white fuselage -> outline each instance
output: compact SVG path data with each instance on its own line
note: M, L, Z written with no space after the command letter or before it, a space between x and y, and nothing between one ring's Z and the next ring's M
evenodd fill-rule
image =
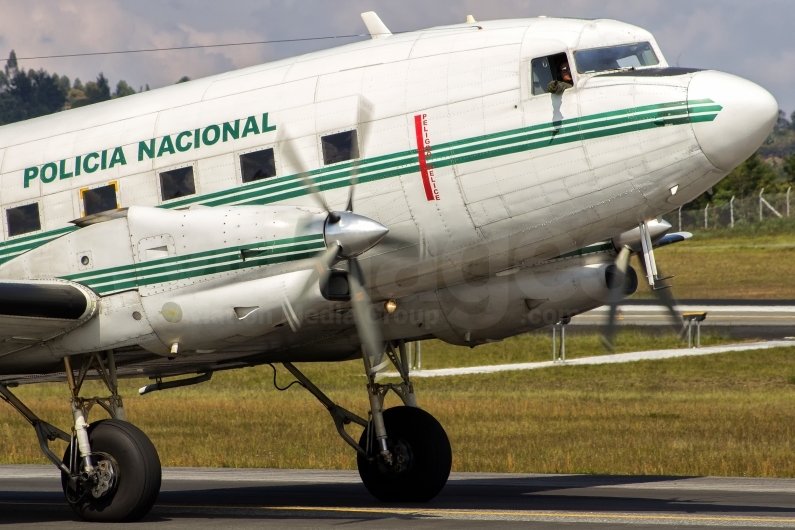
M534 265L618 234L687 203L721 179L760 145L774 124L778 106L765 90L737 77L713 71L671 71L658 75L631 74L601 75L574 72L573 87L560 94L532 94L532 59L566 53L572 66L574 51L625 43L650 42L662 69L668 66L652 35L640 28L608 20L588 21L538 18L451 26L382 38L232 72L0 128L0 200L3 210L38 202L41 229L9 238L7 215L3 215L0 277L10 279L65 278L84 283L105 297L127 297L124 307L161 307L176 290L228 285L230 272L196 268L195 274L128 284L99 273L147 261L141 240L173 258L302 234L293 223L257 234L257 210L234 228L206 217L199 232L179 225L181 216L202 216L202 205L229 212L228 206L300 205L308 216L318 213L304 181L295 174L307 168L332 208L344 209L351 183L356 182L355 211L390 228L389 236L361 259L375 300L395 297L421 312L429 304L441 309L453 342L470 342L474 325L450 313L485 314L484 297L524 290L515 300L547 300L567 287L542 285L532 278ZM115 184L118 207L153 207L168 211L137 233L125 224L123 243L94 238L95 248L79 248L85 241L65 242L54 252L30 251L60 237L72 238L80 231L68 222L84 216L83 190ZM324 165L321 136L357 129L359 162ZM269 148L274 150L276 177L243 183L239 155ZM159 173L191 166L196 193L164 201ZM299 271L299 263L263 264L260 272L245 271L247 280ZM168 346L153 308L141 334ZM395 328L391 338L433 335L432 331L417 332L410 317ZM496 335L502 336L534 327L518 315ZM94 285L79 259L90 249ZM81 351L113 345L100 340L76 348ZM588 275L587 263L578 262L579 275ZM102 253L102 244L126 247ZM128 332L120 343L136 342ZM272 224L283 220L275 209ZM161 347L144 346L165 355Z

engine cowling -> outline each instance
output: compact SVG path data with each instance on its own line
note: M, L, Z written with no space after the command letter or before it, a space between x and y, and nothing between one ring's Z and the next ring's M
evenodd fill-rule
M637 273L629 267L624 282L617 284L612 262L588 262L581 258L551 263L505 276L495 276L409 297L398 301L398 309L391 315L384 315L384 332L387 339L432 336L453 344L474 345L498 340L547 326L608 303L613 289L621 289L627 294L637 289Z

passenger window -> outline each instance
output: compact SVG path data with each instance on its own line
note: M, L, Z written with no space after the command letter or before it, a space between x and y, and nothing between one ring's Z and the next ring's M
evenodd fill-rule
M38 203L33 203L26 205L7 209L6 212L8 231L8 236L11 237L40 230L41 228Z
M551 81L565 81L561 78L560 69L561 63L569 63L565 53L561 53L550 56L533 59L531 62L531 89L532 95L540 95L548 93L548 86Z
M356 130L352 130L321 137L324 164L326 165L358 158L359 154L357 135Z
M276 176L274 153L272 148L261 150L240 155L240 163L242 179L243 184L266 178Z
M192 166L189 166L160 173L160 178L161 196L164 201L195 194L196 193Z
M111 184L97 188L80 190L83 203L83 211L86 216L119 208L117 200L117 191L115 182Z

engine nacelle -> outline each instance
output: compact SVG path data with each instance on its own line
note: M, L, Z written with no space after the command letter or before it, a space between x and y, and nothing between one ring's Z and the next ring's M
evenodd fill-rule
M609 302L615 289L621 289L624 296L633 293L638 284L637 275L630 266L622 283L612 262L587 263L584 258L551 263L505 276L495 276L405 298L398 301L398 309L393 314L384 316L385 327L384 334L387 339L428 337L432 336L456 345L475 345L499 340L556 323Z

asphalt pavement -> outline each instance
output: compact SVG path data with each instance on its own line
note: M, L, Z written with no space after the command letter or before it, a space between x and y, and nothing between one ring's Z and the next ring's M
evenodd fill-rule
M198 530L226 528L327 528L331 527L424 528L613 528L620 526L635 528L725 526L734 528L795 527L795 479L766 479L744 478L453 473L443 492L429 504L381 504L368 494L355 471L166 468L158 504L143 521L133 526ZM51 466L0 466L0 525L28 526L45 529L85 528L64 503L57 471ZM114 529L129 525L111 525Z
M795 335L795 300L759 300L679 299L676 307L681 313L706 312L706 318L701 325L704 331L714 330L738 338L760 338L770 340L779 340ZM652 328L668 328L671 324L670 312L655 299L632 299L622 301L618 307L618 325L623 326L640 326ZM569 329L587 331L600 331L607 321L609 308L604 306L573 317Z

